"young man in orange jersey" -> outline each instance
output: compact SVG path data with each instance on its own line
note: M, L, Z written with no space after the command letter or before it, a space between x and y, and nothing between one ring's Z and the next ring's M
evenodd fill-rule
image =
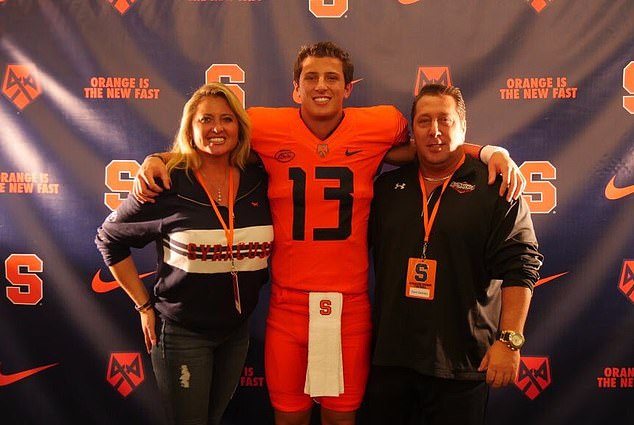
M393 106L344 108L343 104L352 91L353 66L347 53L331 42L320 42L301 48L294 67L294 98L300 108L252 108L248 110L253 125L252 147L262 162L269 176L269 195L274 226L275 240L271 260L272 288L265 342L265 373L277 425L309 424L314 399L320 403L322 423L329 425L353 424L364 393L369 367L369 348L371 328L368 288L367 226L374 178L383 160L399 163L413 160L415 150L409 142L406 118ZM135 182L135 196L148 201L162 190L153 179L159 176L165 184L170 184L159 159L147 158ZM495 153L491 162L491 183L500 171L508 185L499 191L509 197L518 197L525 182L512 160L503 153ZM333 336L332 328L342 337L333 341L319 340L320 333L326 340ZM478 156L481 148L472 144L470 154ZM321 350L329 346L341 347L336 353ZM320 332L320 321L328 331Z

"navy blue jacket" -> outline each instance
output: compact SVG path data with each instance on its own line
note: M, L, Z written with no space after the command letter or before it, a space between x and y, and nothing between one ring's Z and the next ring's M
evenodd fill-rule
M268 260L272 249L273 231L267 194L266 175L260 167L250 166L241 174L235 206L235 232L232 250L238 275L242 309L242 315L235 309L226 235L203 189L194 177L181 170L171 171L172 188L162 193L154 203L141 204L131 196L107 218L98 230L95 241L107 265L113 265L130 256L130 247L141 248L152 242L156 243L158 265L156 282L154 286L155 308L165 320L174 322L188 329L216 336L228 334L246 321L257 304L259 290L268 280ZM219 206L223 218L228 224L228 208Z

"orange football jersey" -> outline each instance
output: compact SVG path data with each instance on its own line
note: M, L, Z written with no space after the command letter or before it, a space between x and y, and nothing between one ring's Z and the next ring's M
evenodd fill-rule
M406 142L408 138L407 121L397 109L391 106L377 106L362 108L344 108L344 119L326 140L320 140L306 127L297 108L250 108L248 112L253 123L252 146L261 159L269 176L268 194L272 213L275 239L271 262L272 283L285 288L303 291L333 291L347 293L359 293L367 291L368 266L367 235L368 220L373 192L373 181L384 156L392 146Z

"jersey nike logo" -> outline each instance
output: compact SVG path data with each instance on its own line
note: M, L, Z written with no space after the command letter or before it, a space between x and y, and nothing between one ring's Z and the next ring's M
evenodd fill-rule
M44 366L38 367L15 373L6 375L0 372L0 387L9 385L26 378L39 372L54 366L58 365L58 363L53 363L55 364L51 364Z
M609 200L616 200L630 195L634 193L634 185L627 186L622 188L617 188L615 185L615 180L616 176L614 176L608 183L605 189L605 197Z
M347 148L346 147L345 155L347 156L351 156L356 154L362 152L362 150L359 150L351 151Z
M540 279L535 283L534 287L537 287L544 284L549 282L562 276L568 273L569 272L565 272L558 274L554 275L544 278Z
M111 281L105 281L101 279L100 275L101 269L99 269L93 277L92 282L92 290L97 293L105 293L113 290L119 287L119 283L115 280ZM154 271L146 273L139 275L140 280L157 272Z

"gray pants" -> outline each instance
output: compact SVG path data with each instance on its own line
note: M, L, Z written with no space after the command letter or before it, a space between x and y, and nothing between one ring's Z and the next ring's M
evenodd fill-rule
M168 423L176 425L219 425L223 414L238 384L249 346L249 334L248 323L226 337L216 340L208 336L190 331L171 323L162 322L156 346L152 349L151 356L155 377L167 411Z

